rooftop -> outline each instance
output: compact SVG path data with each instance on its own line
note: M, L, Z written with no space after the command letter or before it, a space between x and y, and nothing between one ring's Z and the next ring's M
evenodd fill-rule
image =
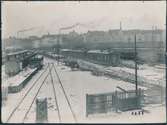
M72 52L84 52L82 50L78 50L66 49L61 49L61 51L66 52L64 51L69 52L69 51Z
M107 54L112 53L112 51L110 52L106 50L100 51L102 50L89 50L88 53L94 53L103 54Z
M29 51L27 50L22 50L24 51L20 51L7 54L7 56L10 56L19 54L24 53Z

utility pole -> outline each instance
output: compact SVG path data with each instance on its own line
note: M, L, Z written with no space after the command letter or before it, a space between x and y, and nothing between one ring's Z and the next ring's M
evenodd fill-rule
M57 48L57 58L58 64L59 66L59 62L60 50L60 31L58 35Z
M154 26L152 26L152 50L154 46L153 45L153 34Z
M135 85L136 97L138 94L138 89L137 76L137 57L136 44L136 33L135 36Z

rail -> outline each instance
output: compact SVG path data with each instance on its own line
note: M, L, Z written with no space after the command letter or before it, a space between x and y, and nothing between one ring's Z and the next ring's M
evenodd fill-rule
M47 70L48 66L47 64L47 67L35 81L32 85L28 90L26 93L17 105L12 111L8 118L6 122L10 122L9 121L19 107L22 103L26 97L30 92L32 89L43 75Z

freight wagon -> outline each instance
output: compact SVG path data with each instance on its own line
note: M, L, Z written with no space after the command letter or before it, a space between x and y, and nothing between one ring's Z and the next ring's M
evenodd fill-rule
M63 49L62 48L61 53L65 58L76 59L81 59L94 63L102 65L112 66L116 66L120 64L120 54L116 52L112 52L97 50L84 51L80 50L75 50Z
M41 55L38 55L34 56L34 57L30 59L30 63L29 63L31 68L35 68L40 69L43 67L43 56Z

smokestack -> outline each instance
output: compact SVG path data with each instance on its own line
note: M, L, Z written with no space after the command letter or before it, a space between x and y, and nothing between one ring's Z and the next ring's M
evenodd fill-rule
M122 22L120 22L120 30L122 30Z

